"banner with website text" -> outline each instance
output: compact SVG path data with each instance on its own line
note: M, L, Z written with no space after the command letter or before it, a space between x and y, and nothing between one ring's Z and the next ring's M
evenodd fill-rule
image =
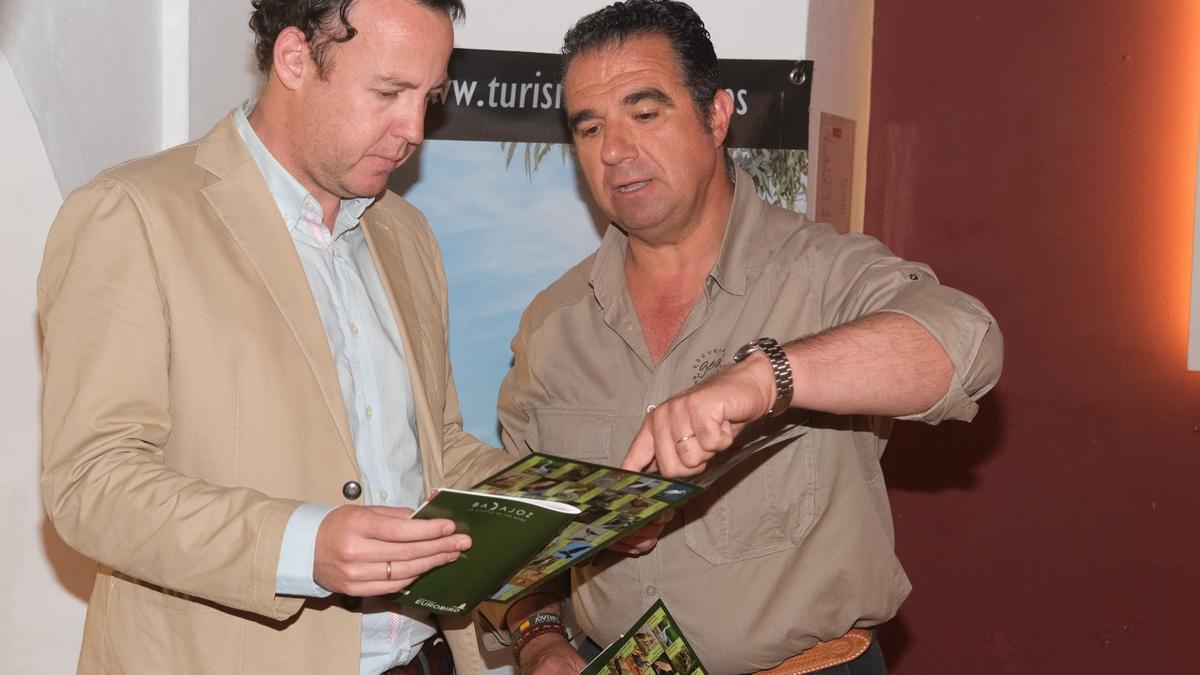
M499 444L495 408L498 388L511 363L510 345L521 313L533 296L594 251L609 223L590 198L570 152L558 54L458 49L451 58L448 88L429 108L425 141L418 154L393 176L389 186L426 213L442 247L450 293L451 358L467 430L485 442ZM749 172L764 197L787 208L806 212L808 124L813 70L812 61L756 60L721 60L721 84L734 100L734 114L726 145L733 160Z

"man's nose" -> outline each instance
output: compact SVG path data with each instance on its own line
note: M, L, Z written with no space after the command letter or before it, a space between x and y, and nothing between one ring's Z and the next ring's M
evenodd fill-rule
M393 121L389 130L392 136L403 140L410 145L418 145L423 142L424 135L426 105L422 104L406 108L398 113Z
M637 156L637 147L632 135L625 125L617 124L609 124L604 127L601 151L601 157L604 164L615 165L627 160L632 159Z

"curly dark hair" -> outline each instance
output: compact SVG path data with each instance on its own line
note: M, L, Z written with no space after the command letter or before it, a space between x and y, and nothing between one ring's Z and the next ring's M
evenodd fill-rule
M286 28L293 26L301 30L308 42L319 76L323 78L327 75L332 65L327 56L326 51L331 42L344 43L355 37L357 30L349 23L348 14L357 0L252 0L253 12L248 24L255 35L257 61L260 70L265 73L269 71L273 62L273 52L277 35ZM458 22L466 15L462 0L412 0L418 4L436 10L444 11L452 21Z
M662 35L670 41L683 77L683 81L702 120L706 122L711 119L713 99L719 86L718 62L709 33L699 15L687 4L674 0L627 0L611 4L580 19L565 35L562 50L562 73L564 78L572 60L580 54L610 46L623 44L627 39L648 35Z

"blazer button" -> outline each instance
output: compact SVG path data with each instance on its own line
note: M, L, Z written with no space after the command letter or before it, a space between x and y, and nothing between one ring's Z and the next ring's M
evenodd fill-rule
M361 597L343 595L341 599L341 603L344 609L352 611L359 609L361 607L362 601Z
M347 481L342 488L342 495L348 500L353 501L358 499L362 493L362 486L357 481Z

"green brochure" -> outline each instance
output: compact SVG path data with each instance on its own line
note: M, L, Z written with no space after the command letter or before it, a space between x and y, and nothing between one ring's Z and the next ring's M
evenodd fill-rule
M472 547L453 562L428 572L403 591L390 596L391 600L438 614L465 615L484 600L509 603L566 570L586 560L626 534L640 528L664 510L675 508L703 491L728 470L756 452L778 448L803 431L795 426L724 452L705 471L688 482L539 453L528 455L467 491L444 489L413 515L417 518L447 518L455 521L457 531L472 535Z
M631 531L640 528L661 511L677 505L703 490L700 485L542 454L533 453L467 491L444 489L413 515L418 518L447 518L455 521L457 531L472 535L472 547L451 563L428 572L392 599L402 604L419 607L433 613L455 615L468 613L483 600L510 601L584 560Z
M581 675L652 675L676 673L687 675L706 675L706 671L662 601L658 600L634 624L623 636L604 650L581 671Z
M518 569L579 514L581 509L569 504L514 496L443 488L414 514L414 518L446 518L455 521L456 531L472 536L472 547L462 553L453 563L431 570L393 598L403 604L419 607L434 613L455 615L468 612L498 587L514 569Z

